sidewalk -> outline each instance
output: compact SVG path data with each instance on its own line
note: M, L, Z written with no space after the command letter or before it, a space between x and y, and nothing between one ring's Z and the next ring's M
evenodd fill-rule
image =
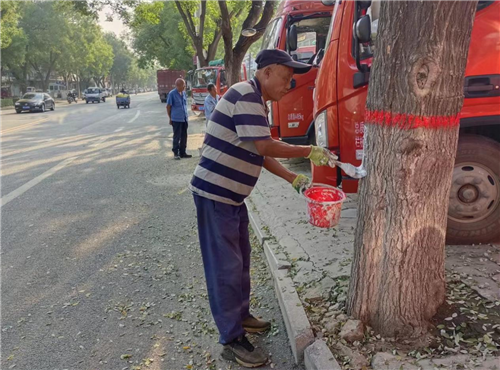
M257 185L248 201L253 227L263 243L275 281L280 302L284 301L284 295L296 295L296 306L301 306L301 313L290 313L290 306L285 303L281 305L291 344L298 361L302 360L305 351L306 369L341 369L340 362L346 368L365 368L389 369L396 368L411 369L408 364L404 357L383 353L369 361L359 353L336 341L341 327L347 320L344 309L351 266L357 211L357 194L349 194L343 206L340 224L333 229L322 229L314 227L307 222L306 204L303 198L295 192L289 184L263 170ZM498 302L496 307L500 309L500 246L483 245L479 246L447 246L446 267L450 278L461 280L490 302ZM287 160L283 164L294 172L310 175L309 161ZM308 323L300 323L300 330L293 326L305 313ZM292 287L284 292L282 287L284 279L288 279ZM449 356L442 361L452 367L451 363L457 359ZM335 351L336 362L325 344ZM442 366L429 360L427 366ZM500 363L500 359L494 357L492 364ZM493 327L500 334L500 327ZM315 341L314 346L308 346Z

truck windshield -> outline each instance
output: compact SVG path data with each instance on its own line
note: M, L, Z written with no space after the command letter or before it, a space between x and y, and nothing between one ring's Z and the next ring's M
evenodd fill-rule
M294 23L296 25L298 34L297 41L297 50L291 52L292 57L301 62L308 63L312 63L313 58L319 50L325 48L326 40L328 34L331 17L319 17L300 20Z
M195 88L199 88L206 87L210 83L216 84L217 78L217 69L200 69L195 71L193 76L192 85Z
M261 50L268 49L273 49L277 47L279 40L281 30L282 18L277 18L269 23L264 34L261 46Z

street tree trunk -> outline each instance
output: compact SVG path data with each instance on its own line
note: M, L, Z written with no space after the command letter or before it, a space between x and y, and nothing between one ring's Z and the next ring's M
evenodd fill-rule
M240 13L232 14L228 10L226 1L220 0L218 1L221 12L221 27L225 53L224 61L228 83L228 87L240 81L239 80L241 66L247 51L254 42L261 38L264 33L266 27L272 18L274 10L277 1L267 0L265 4L261 1L252 1L252 5L250 10L242 25L242 29L255 27L258 31L253 37L247 37L240 35L237 41L233 48L233 36L231 22L232 16L239 16Z
M204 44L206 9L207 1L201 1L200 6L199 24L197 28L193 20L193 15L184 7L182 1L176 0L175 3L183 22L200 62L200 67L208 67L209 61L213 60L216 54L218 44L222 35L220 26L218 23L214 32L213 37L205 54Z
M449 192L458 136L458 114L463 104L463 82L470 38L477 1L388 1L381 4L379 26L366 107L365 126L364 165L369 175L360 183L359 211L354 244L354 254L347 306L349 315L361 320L386 337L420 338L428 332L431 319L445 298L444 248Z

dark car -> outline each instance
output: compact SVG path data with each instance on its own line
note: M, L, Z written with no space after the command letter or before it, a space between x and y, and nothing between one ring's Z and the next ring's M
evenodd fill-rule
M46 109L55 110L55 103L52 97L45 93L40 93L36 92L34 93L27 93L19 100L15 104L15 108L17 113L21 113L23 111L30 111L28 112L38 111L45 112Z

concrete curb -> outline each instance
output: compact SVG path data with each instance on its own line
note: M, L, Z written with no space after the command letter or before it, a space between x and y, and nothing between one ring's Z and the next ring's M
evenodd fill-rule
M304 355L304 364L306 370L340 370L342 369L334 357L332 353L326 344L323 340L317 339L313 344L306 348Z
M263 233L263 223L257 213L253 211L254 205L250 200L246 200L249 211L249 217L250 223L264 250L265 256L273 277L275 290L283 317L293 355L297 364L304 362L306 370L340 370L341 368L324 341L315 339L313 331L304 309L303 305L296 291L293 280L288 275L288 270L291 266L282 253L276 252L278 245L270 240L271 238Z
M251 225L263 246L267 261L273 277L275 290L286 327L288 337L295 360L297 364L301 363L304 358L304 351L310 344L314 342L314 335L301 301L297 293L293 282L291 278L287 276L290 265L287 261L282 260L276 256L272 248L273 243L269 242L268 237L263 235L261 227L262 223L258 215L253 212L249 211L249 217ZM252 210L252 205L247 203L249 209Z
M270 242L269 240L265 240L263 244L263 248L269 265L274 277L274 270L288 270L291 268L291 264L284 258L281 258L281 256L276 254L273 247L274 243Z
M304 356L304 351L310 344L314 342L314 335L301 301L295 289L294 284L291 278L287 276L287 270L275 270L274 276L275 288L287 331L288 336L294 357L297 364L302 363Z

